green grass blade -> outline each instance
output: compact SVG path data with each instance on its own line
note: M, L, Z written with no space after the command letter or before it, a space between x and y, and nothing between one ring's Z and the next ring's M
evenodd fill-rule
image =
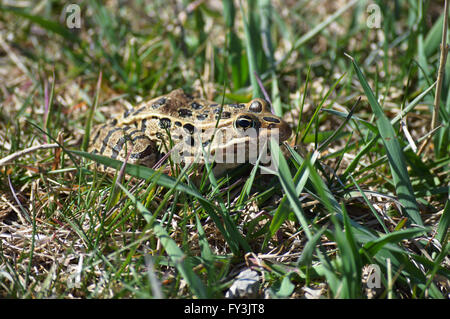
M282 154L279 144L272 139L271 138L270 143L271 155L277 169L277 175L289 201L293 210L301 225L308 239L310 239L312 236L311 232L309 228L309 223L305 216L302 208L301 203L297 196L296 188L293 181L292 177L290 173L288 165Z
M442 243L442 250L434 260L434 264L431 270L428 274L428 279L424 289L423 289L421 297L426 293L428 287L431 287L430 292L433 298L440 299L444 299L444 297L439 290L435 285L433 281L438 278L434 275L440 270L447 270L447 274L440 274L450 278L450 273L446 268L441 267L441 263L448 257L450 251L449 248L449 244L447 240L446 242Z
M369 208L372 213L376 218L379 223L382 227L385 233L389 233L389 231L382 219L378 216L378 214L373 206L374 205L370 202L365 193L360 187L357 182L353 177L354 176L350 175L351 180L358 190Z
M217 282L216 275L216 269L214 268L215 258L214 254L209 245L206 234L201 224L200 219L197 214L195 215L196 227L198 232L199 240L199 244L201 252L201 257L206 268L208 272L208 280L213 283Z
M363 250L369 253L369 255L373 256L384 246L389 243L391 244L396 243L402 240L415 237L428 231L428 229L409 228L409 229L402 230L383 235L376 240L372 241L365 244L361 251L362 254Z
M90 105L90 107L86 121L85 128L85 133L83 137L83 140L81 148L83 151L87 151L89 145L91 126L92 128L92 121L95 110L96 109L98 105L100 92L102 77L102 72L100 71L98 78L95 97L93 105Z
M312 238L308 240L308 241L304 247L300 256L298 260L297 261L297 265L300 266L306 266L311 264L313 258L313 254L316 249L316 247L319 242L321 237L327 229L323 226L321 229L314 234Z
M270 0L259 0L258 4L261 14L261 34L264 45L263 44L263 49L265 53L266 59L270 67L269 72L271 76L271 87L272 105L275 115L282 116L281 100L278 82L278 77L276 73L275 58L275 51L271 35L271 24L273 19L272 14L273 10Z
M450 225L450 197L446 202L443 213L440 219L437 230L436 238L443 246L447 236Z
M298 197L303 190L308 180L309 172L306 168L309 161L304 160L294 151L288 145L288 148L291 153L293 157L300 166L297 171L293 179L295 185L296 196ZM289 210L285 207L287 197L284 197L280 203L277 209L274 214L269 228L271 236L273 236L277 230L281 227L282 223L288 218ZM314 153L310 160L313 164L317 158L318 153Z
M399 122L407 113L414 109L414 107L418 105L420 101L422 101L426 95L428 95L435 88L436 84L436 81L421 93L403 109L401 113L396 116L391 120L391 124L395 124Z
M231 78L234 90L241 88L244 84L247 78L246 76L247 72L242 72L242 59L246 57L242 55L242 46L241 41L234 29L236 10L235 6L232 0L222 0L223 8L223 12L225 23L227 30L227 39L226 43L228 43L228 63L231 68ZM224 77L223 81L227 81ZM224 84L228 85L227 83Z
M351 59L353 67L363 88L376 119L377 126L384 144L388 158L391 171L394 182L397 195L404 208L405 212L416 225L423 225L419 210L408 173L405 158L399 142L396 137L394 129L389 121L383 112L383 111L355 60L349 56Z
M335 225L334 235L340 254L342 266L336 268L342 273L342 277L340 281L340 285L338 290L334 292L335 296L339 296L341 298L357 298L360 294L362 263L361 257L357 250L356 243L352 229L352 226L344 205L345 204L341 204L345 233L335 219L334 222L334 227Z
M424 55L429 58L432 54L436 53L439 48L441 42L442 36L442 29L444 14L443 12L440 17L435 21L432 27L426 36L424 40Z
M152 214L146 209L144 205L135 198L125 187L120 184L117 184L135 204L139 212L142 213L147 222L152 224L151 226L155 234L160 240L162 244L174 265L191 288L194 294L200 298L208 298L207 291L200 279L193 271L193 267L190 263L188 258L169 235L163 226L162 226L152 218Z
M256 13L252 12L252 3L256 0L249 0L249 12L248 19L245 18L246 16L241 2L240 5L240 9L243 20L244 29L245 37L245 42L247 51L247 55L249 63L249 69L251 84L253 91L253 98L261 97L263 96L257 80L256 75L259 74L257 59L257 42L256 40L260 35L259 29L256 24L254 17Z
M49 132L50 114L52 114L53 110L53 106L54 92L56 79L55 77L55 73L53 72L52 82L50 92L50 96L46 96L45 99L46 99L45 104L46 108L45 112L44 127L47 132ZM48 91L48 84L47 80L45 80L44 91ZM43 95L45 95L49 92L44 92L46 93Z
M320 104L319 104L305 129L304 134L302 141L304 144L304 139L305 139L312 125L316 120L318 116L321 109L325 102L336 87L345 76L345 74L344 74L338 79L337 79L329 89L325 95L322 99Z

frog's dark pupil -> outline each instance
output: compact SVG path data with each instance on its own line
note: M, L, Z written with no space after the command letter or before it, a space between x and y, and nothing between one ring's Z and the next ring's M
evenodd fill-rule
M245 129L251 127L252 125L252 121L251 119L243 118L239 118L237 121L237 126Z

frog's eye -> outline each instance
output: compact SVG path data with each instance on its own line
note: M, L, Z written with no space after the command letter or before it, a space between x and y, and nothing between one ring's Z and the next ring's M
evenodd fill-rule
M250 112L259 113L262 111L262 105L260 101L254 100L256 101L254 101L250 104L249 109Z
M235 124L236 128L240 128L245 130L249 128L254 126L254 121L251 117L244 115L236 119Z

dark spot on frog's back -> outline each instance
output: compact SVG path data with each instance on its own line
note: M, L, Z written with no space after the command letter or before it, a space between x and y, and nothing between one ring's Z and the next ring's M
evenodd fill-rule
M156 101L152 104L152 108L155 109L156 109L165 104L167 99L163 97L164 98L161 98Z
M215 119L217 120L219 117L219 115L221 119L229 119L231 117L231 113L226 111L223 111L222 114L216 114Z
M133 113L133 115L136 115L140 113L146 109L146 106L143 106L138 109L134 111L136 112Z
M195 128L192 124L188 123L184 125L183 126L184 130L188 133L192 135L194 133L195 129Z
M124 112L123 117L123 118L127 118L131 113L132 110L128 110Z
M144 132L145 132L145 131L147 127L147 119L143 119L141 122L141 131Z
M201 114L197 115L197 120L202 121L203 121L208 117L208 113L203 113L205 114Z
M192 109L197 110L204 108L202 107L204 106L200 104L194 101L194 102L191 103L191 105Z
M171 120L168 118L163 118L161 119L160 119L159 123L159 127L163 129L169 129L171 126Z
M190 117L192 116L192 111L190 109L180 108L182 109L178 109L178 112L179 116L183 118Z

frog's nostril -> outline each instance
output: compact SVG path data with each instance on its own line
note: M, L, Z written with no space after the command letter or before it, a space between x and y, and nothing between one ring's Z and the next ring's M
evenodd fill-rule
M268 122L275 123L280 123L280 120L278 118L272 117L263 117L264 120Z

